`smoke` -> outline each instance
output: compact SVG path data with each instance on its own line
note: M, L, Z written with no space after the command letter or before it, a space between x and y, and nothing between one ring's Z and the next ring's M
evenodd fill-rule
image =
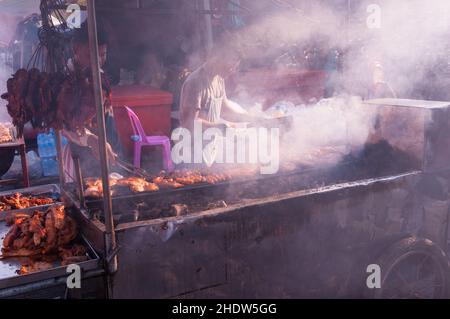
M317 104L295 107L294 129L285 136L282 160L307 160L306 155L318 148L333 146L334 153L341 157L350 151L357 151L368 141L376 116L370 108L363 105L363 99L388 97L423 98L432 95L427 92L427 84L431 83L430 70L439 63L439 58L446 57L449 71L450 62L445 54L449 50L450 0L423 1L419 0L406 0L350 1L348 5L338 5L333 1L316 1L312 2L288 0L279 2L289 3L288 8L273 11L261 16L236 33L228 34L216 44L216 50L232 47L242 52L245 60L253 62L243 67L270 67L275 77L281 70L294 66L286 64L284 57L298 53L302 56L295 67L325 69L334 50L340 52L341 62L329 75L328 82L333 88L335 98L323 100ZM248 108L258 102L265 100L266 96L255 95L254 91L239 87L239 95L231 96ZM307 47L313 47L320 62L312 65L305 51ZM251 83L251 87L268 85L261 79L260 83ZM373 89L380 83L386 85L384 90Z
M427 85L430 78L430 71L439 64L439 58L448 57L445 52L449 50L450 2L446 0L421 1L417 0L400 0L392 1L377 1L379 10L379 28L369 28L366 19L362 18L359 24L351 24L348 33L348 41L343 47L348 54L345 60L344 73L346 73L346 83L345 88L352 88L355 82L364 83L371 80L374 63L379 62L383 67L385 81L389 83L399 97L410 98L426 98L420 92ZM368 17L367 8L367 2L362 2L356 10L357 16Z
M364 98L372 98L368 92L374 81L387 82L400 97L411 98L421 98L417 89L429 76L430 67L437 64L439 57L446 57L448 63L450 14L450 0L433 0L424 2L419 0L405 0L349 1L350 6L334 1L313 1L290 0L279 2L292 4L287 8L269 11L250 21L248 25L231 36L225 36L216 43L216 50L226 47L234 47L242 52L246 60L259 66L272 67L274 72L287 66L282 57L294 51L301 56L308 47L317 50L317 59L321 61L312 68L324 68L333 50L341 52L342 64L332 83L335 92L360 95ZM298 68L311 66L310 56L306 53L297 64ZM377 66L381 74L375 75Z
M376 112L374 108L370 108L363 104L362 100L358 97L342 96L329 99L325 99L314 105L306 106L298 106L287 113L294 117L293 129L283 136L281 151L281 162L299 164L319 166L324 165L333 165L344 157L347 153L358 153L367 142L374 127L376 116ZM291 146L295 143L295 147Z

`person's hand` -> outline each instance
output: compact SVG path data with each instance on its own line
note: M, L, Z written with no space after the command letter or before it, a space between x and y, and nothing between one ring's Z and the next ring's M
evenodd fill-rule
M226 122L226 124L225 122L226 128L236 129L238 126L238 124L230 122Z
M99 144L98 139L96 136L89 136L87 142L88 145L92 152L94 156L97 160L100 160L99 148ZM117 155L112 149L111 145L108 143L106 143L106 147L107 157L111 166L116 164L116 159Z

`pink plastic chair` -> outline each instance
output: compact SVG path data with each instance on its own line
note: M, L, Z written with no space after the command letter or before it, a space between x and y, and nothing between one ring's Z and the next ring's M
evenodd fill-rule
M166 136L147 136L138 117L129 107L125 107L131 122L134 133L134 135L138 137L138 140L134 140L134 165L137 169L141 167L141 157L142 147L149 146L162 146L163 150L163 160L164 168L169 171L173 171L173 164L171 158L171 148L170 139Z

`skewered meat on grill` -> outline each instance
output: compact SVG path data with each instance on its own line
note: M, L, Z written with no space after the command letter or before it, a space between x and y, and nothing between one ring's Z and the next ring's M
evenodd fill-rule
M72 242L77 235L77 227L75 221L70 217L65 214L64 206L55 206L50 208L45 212L35 212L30 216L16 219L13 226L4 238L2 252L4 257L23 257L44 254L58 253L58 249Z
M196 170L191 171L187 170L183 171L176 171L170 174L162 179L170 182L173 180L178 183L185 185L193 185L203 183L215 184L219 182L223 182L228 180L232 178L230 174L222 174L203 172Z
M240 173L234 174L232 172L224 173L219 173L203 172L199 170L179 170L171 173L161 172L159 176L152 178L150 182L143 178L135 177L116 179L110 178L110 185L114 190L114 186L124 186L129 188L132 192L136 193L157 191L161 188L166 188L177 189L189 186L197 185L202 183L215 184L231 180L235 176L240 176ZM103 190L101 180L97 178L90 178L85 180L86 187L85 196L89 197L100 198L102 195Z
M121 186L128 187L132 192L136 193L158 191L159 187L155 183L151 183L142 178L134 177L118 179L110 179L110 183L111 187L116 186ZM87 188L85 191L85 196L92 197L101 197L103 192L102 181L99 179L88 179L85 181Z
M161 176L153 179L153 182L158 185L164 187L175 188L180 188L185 187L185 185L178 182L173 179L169 178L161 177Z
M142 178L132 177L131 178L123 179L118 180L117 183L118 186L128 186L132 191L137 193L141 192L150 191L157 191L160 189L159 188L156 184L147 182L146 180Z
M9 196L0 196L0 211L13 210L20 209L24 209L36 206L47 205L54 203L55 201L54 199L46 197L40 197L26 196L20 193L16 193Z

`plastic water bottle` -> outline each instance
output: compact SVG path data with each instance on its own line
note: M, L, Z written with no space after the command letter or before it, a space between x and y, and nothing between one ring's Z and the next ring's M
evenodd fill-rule
M38 146L38 152L41 159L41 164L44 177L45 176L58 176L58 170L56 144L56 139L55 134L53 129L51 129L48 134L43 134L45 133L38 134L37 138ZM68 142L67 139L62 136L61 143L63 148Z
M42 157L47 157L51 156L51 142L48 134L39 134L37 138L38 144L38 148L39 156Z
M48 153L47 138L46 134L38 134L37 138L38 148L38 152L40 157L46 157Z
M56 159L52 157L48 157L46 158L41 158L41 162L43 175L47 177L52 176L57 176L58 174L58 167Z

